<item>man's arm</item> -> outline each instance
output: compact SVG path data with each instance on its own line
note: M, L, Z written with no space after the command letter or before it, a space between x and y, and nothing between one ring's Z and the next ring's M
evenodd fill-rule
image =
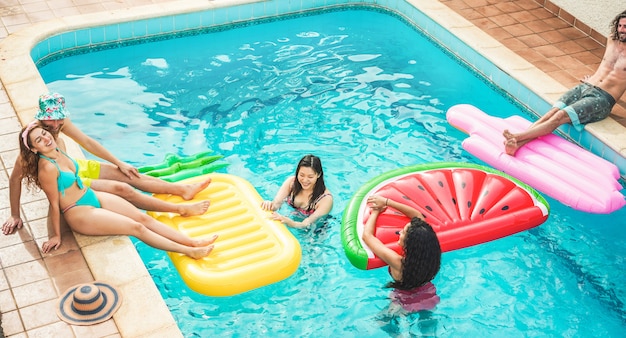
M126 163L121 161L117 158L103 146L95 140L81 131L78 127L73 124L69 118L66 118L63 127L62 132L76 142L83 148L92 154L117 166L121 172L130 178L139 177L139 174L136 168Z

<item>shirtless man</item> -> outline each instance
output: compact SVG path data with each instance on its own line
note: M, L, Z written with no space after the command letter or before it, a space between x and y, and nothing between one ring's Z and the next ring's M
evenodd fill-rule
M57 136L62 132L92 154L109 162L103 163L91 160L79 160L79 175L85 184L95 190L107 192L118 195L127 200L140 209L164 212L174 212L186 216L203 214L209 208L209 200L188 204L179 204L167 202L136 190L135 188L148 192L162 194L171 194L180 196L185 200L189 200L209 185L210 179L194 184L187 185L171 183L157 178L141 174L132 166L118 159L95 140L85 134L69 120L69 113L65 108L65 100L63 96L57 93L42 95L39 100L39 110L35 117L59 141L59 145L64 149L64 141ZM3 224L2 231L5 235L13 233L23 225L19 210L22 187L22 158L18 155L9 180L9 192L11 215Z
M538 137L552 133L557 128L566 123L571 123L577 130L582 131L585 124L599 121L607 117L615 103L619 100L626 90L626 10L615 17L611 25L611 32L607 40L604 56L595 74L587 77L581 81L582 83L566 92L545 115L535 122L525 131L515 134L505 129L503 133L506 154L514 155L521 146Z

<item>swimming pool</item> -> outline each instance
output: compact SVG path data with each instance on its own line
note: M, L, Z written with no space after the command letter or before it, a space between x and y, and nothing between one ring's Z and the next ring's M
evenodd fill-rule
M184 288L164 254L137 245L185 335L266 333L275 336L324 336L347 332L361 336L425 334L444 335L499 333L517 335L594 335L617 336L624 328L624 288L619 282L624 270L623 211L612 215L585 215L551 201L552 213L549 221L535 230L483 245L444 255L442 270L435 281L443 302L431 313L404 315L388 303L387 291L380 288L388 278L385 271L361 272L351 267L343 255L338 232L340 215L352 192L371 177L399 166L430 161L476 161L459 148L463 135L445 123L445 108L457 103L504 107L503 111L523 113L520 108L419 36L402 23L375 12L339 12L217 33L208 38L229 42L215 49L205 48L214 44L174 40L166 41L157 48L140 45L124 63L93 64L93 54L63 59L41 69L50 88L66 94L75 122L112 149L128 149L128 134L142 151L118 156L137 165L159 162L165 152L189 153L210 148L224 155L230 165L226 171L249 179L264 197L271 197L300 156L310 151L322 157L337 202L328 225L309 231L294 231L303 248L303 262L297 274L283 282L239 296L221 299L200 296ZM189 46L202 46L183 55L203 55L202 60L181 62L202 65L201 71L183 71L170 53ZM99 58L114 61L127 49L102 51ZM69 77L48 70L50 66L73 70ZM389 52L380 48L387 43L398 47ZM77 70L82 58L90 68ZM159 58L138 53L145 48ZM389 39L390 31L403 39ZM377 36L385 42L366 41Z

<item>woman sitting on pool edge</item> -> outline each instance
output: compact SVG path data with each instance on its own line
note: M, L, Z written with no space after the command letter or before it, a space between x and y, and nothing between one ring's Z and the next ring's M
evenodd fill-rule
M321 217L326 215L332 210L333 204L333 199L332 195L325 185L322 164L320 158L310 154L303 157L299 162L294 175L286 179L277 193L273 201L263 201L261 207L265 210L273 211L272 218L278 220L291 227L300 228L304 228L312 224ZM284 201L294 208L302 215L306 217L301 221L296 221L291 219L276 212L281 206Z
M390 275L394 281L388 283L386 287L404 290L410 290L424 286L434 279L440 268L441 258L441 248L436 234L430 225L424 221L423 215L417 210L412 207L378 195L373 195L368 198L367 202L371 209L371 213L364 227L362 238L374 254L388 264ZM399 234L398 245L404 249L404 257L385 245L375 236L375 225L380 213L388 207L395 209L411 219Z
M52 135L41 127L38 121L33 121L23 128L19 135L20 153L22 157L23 175L30 187L39 187L44 191L50 203L50 218L54 234L41 246L44 253L61 246L60 217L62 212L71 230L86 235L126 235L133 236L153 247L163 250L182 253L196 259L207 256L213 249L212 243L216 240L217 236L206 239L193 239L153 219L119 196L104 192L95 191L83 185L77 174L77 163L58 147Z

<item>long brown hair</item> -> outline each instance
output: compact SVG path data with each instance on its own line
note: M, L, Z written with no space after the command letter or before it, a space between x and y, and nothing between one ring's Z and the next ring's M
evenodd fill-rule
M611 23L610 27L611 31L610 36L612 40L618 40L618 25L620 20L624 18L626 18L626 10L616 16L615 18Z
M41 185L39 181L38 174L39 169L38 166L40 158L38 154L32 151L32 144L29 136L35 129L42 128L40 122L34 121L23 127L21 131L18 135L18 142L20 146L20 150L22 173L22 179L26 179L27 187L29 188L41 188Z

